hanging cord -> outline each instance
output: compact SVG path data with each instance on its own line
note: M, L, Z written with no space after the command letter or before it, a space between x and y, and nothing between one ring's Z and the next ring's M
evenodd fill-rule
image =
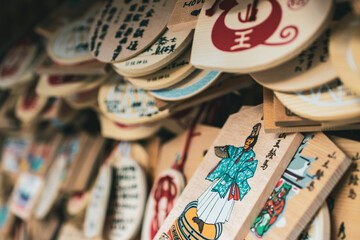
M187 159L188 153L190 146L191 141L194 136L197 136L201 134L194 134L194 131L198 121L203 111L204 107L204 105L202 105L199 110L191 125L191 126L187 135L185 145L181 156L178 162L177 160L172 167L172 168L177 170L181 172L183 172L183 170L185 163Z

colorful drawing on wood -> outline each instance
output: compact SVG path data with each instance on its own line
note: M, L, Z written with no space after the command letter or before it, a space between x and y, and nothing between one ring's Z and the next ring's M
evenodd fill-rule
M226 223L229 219L236 201L241 201L251 189L251 187L246 180L254 176L259 161L255 160L256 155L253 149L257 141L261 126L258 122L253 128L251 133L246 139L244 146L237 147L232 145L220 146L215 147L215 155L222 160L211 170L205 180L213 182L197 200L188 204L183 212L168 233L174 239L188 239L187 234L182 229L184 224L197 225L198 231L193 239L218 239L222 233L222 225Z
M283 211L285 211L287 201L293 196L300 192L298 190L306 188L308 183L309 183L314 179L314 175L310 174L308 170L311 166L312 162L316 161L316 158L308 157L301 154L309 139L313 138L313 136L306 136L303 141L290 164L281 178L273 192L267 201L264 207L252 226L251 230L257 238L261 238L265 236L266 232L283 217Z

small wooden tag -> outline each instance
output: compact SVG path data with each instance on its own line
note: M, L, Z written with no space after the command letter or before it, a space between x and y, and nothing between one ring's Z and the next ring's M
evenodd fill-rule
M135 0L131 1L113 0L105 3L96 17L90 30L89 39L90 49L92 53L99 61L106 62L119 62L124 61L139 54L158 38L165 28L176 1L163 0L148 2L150 1Z
M329 41L332 35L334 26L338 26L333 23L333 27L326 30L319 39L312 43L308 49L302 51L298 56L279 66L267 70L254 73L251 74L256 81L265 87L274 90L284 92L290 92L307 90L327 83L337 78L337 74L329 57Z
M84 235L89 238L98 237L102 236L104 223L105 223L106 214L106 210L107 210L110 192L111 187L112 171L111 167L109 163L105 163L100 169L95 185L91 193L90 200L89 204L87 208L84 223Z
M280 135L264 134L262 118L262 106L260 105L254 108L231 115L226 122L219 135L209 150L177 202L160 229L155 239L161 239L161 235L167 235L168 239L176 239L180 238L187 239L190 233L197 239L243 239L246 235L255 218L255 214L260 211L268 196L293 156L302 140L301 134Z
M203 8L199 16L195 32L191 60L192 64L199 68L214 69L229 72L247 73L264 70L281 64L294 57L311 44L326 28L330 21L332 10L335 2L331 0L289 1L285 0L258 1L252 0L243 1L239 2L231 0L225 0L218 4L219 0L209 0L204 3Z
M187 50L178 58L160 70L152 74L140 77L128 77L126 78L129 82L138 87L148 90L152 90L164 88L174 85L179 82L183 80L196 70L195 67L190 64L190 50Z
M215 81L221 77L221 72L217 71L203 70L197 70L191 74L186 78L182 81L175 85L165 88L157 90L150 91L149 93L155 97L162 100L169 101L177 101L186 99L191 97L203 91L208 87Z
M360 212L359 204L360 196L356 196L360 192L360 188L358 184L360 160L360 142L348 139L336 137L332 137L333 141L343 150L352 161L351 166L331 195L330 205L332 210L331 213L331 231L332 239L358 239L360 236L357 226L354 222Z
M118 147L118 151L115 155L113 166L114 169L112 186L105 230L106 231L105 235L109 240L124 239L131 239L137 236L139 232L145 207L147 187L145 172L137 162L130 155L130 144L122 142Z
M176 4L173 10L168 23L167 26L171 31L175 32L193 29L195 28L198 18L205 0L177 0Z
M193 33L191 30L184 31L176 33L166 30L166 32L153 44L143 52L135 57L123 62L117 63L112 64L114 69L122 75L129 77L136 77L145 76L153 73L161 69L170 63L174 60L185 51L192 41Z
M360 71L360 17L358 16L354 16L350 14L340 22L338 27L335 29L334 33L331 37L330 42L330 57L333 64L340 78L344 83L344 84L350 88L360 96L360 80L359 82L360 75L359 71Z
M307 134L292 160L277 184L260 213L254 222L246 239L295 239L308 224L328 195L332 190L350 165L350 161L342 151L328 138L323 133L319 132L314 134Z
M13 191L11 198L9 207L11 212L18 217L22 219L30 219L31 215L37 201L41 193L44 183L43 179L33 174L27 173L22 173L19 177Z
M300 116L311 120L322 121L333 121L351 119L360 117L360 97L353 93L351 88L343 85L341 81L338 79L330 83L307 91L290 93L274 92L278 99L289 109Z

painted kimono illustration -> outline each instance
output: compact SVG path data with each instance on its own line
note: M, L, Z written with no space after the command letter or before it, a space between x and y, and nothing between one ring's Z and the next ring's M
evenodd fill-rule
M255 158L255 154L253 148L257 141L261 126L261 123L254 125L251 133L246 139L243 147L237 147L230 145L215 147L215 155L221 159L217 165L211 170L205 180L213 182L201 195L197 200L188 204L182 214L173 225L168 234L171 239L218 239L222 231L222 224L229 221L234 205L236 201L242 201L251 188L247 180L254 176L258 162Z

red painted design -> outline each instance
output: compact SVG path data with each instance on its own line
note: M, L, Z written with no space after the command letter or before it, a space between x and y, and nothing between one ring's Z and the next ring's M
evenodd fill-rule
M37 82L33 82L29 87L26 93L25 97L22 102L22 109L24 110L28 110L33 109L36 105L38 100L38 96L35 91L36 83Z
M154 210L155 213L151 222L150 233L151 239L153 239L160 228L160 227L162 223L170 212L173 207L178 191L176 184L174 182L172 177L168 175L167 175L165 176L164 176L159 179L154 192L153 197L155 201L155 205ZM160 210L159 206L160 202L161 200L162 204L166 204L166 205L165 209L161 209L161 210L165 210L165 214L159 214Z
M239 24L249 22L254 22L254 26L248 28L232 29L225 25L225 19L230 10L237 6L238 2L235 0L223 0L218 7L223 11L216 21L213 27L211 36L214 46L221 51L230 52L237 52L251 49L260 45L271 45L269 46L285 45L290 43L295 40L298 34L298 29L296 26L290 25L283 28L280 32L280 37L285 41L276 43L270 43L266 41L273 36L280 24L282 19L282 10L281 6L277 0L267 0L271 5L271 12L267 18L264 21L257 23L257 15L259 10L257 7L257 1L254 0L252 4L248 4L246 11L247 13L239 12L238 15Z
M235 182L234 182L231 187L230 189L230 193L228 199L229 200L231 200L233 198L235 200L240 200L240 197L239 188ZM235 188L234 194L232 193Z
M64 76L58 75L52 75L48 77L48 83L51 85L59 85L73 83L84 81L87 78L83 76L79 76L65 75Z

